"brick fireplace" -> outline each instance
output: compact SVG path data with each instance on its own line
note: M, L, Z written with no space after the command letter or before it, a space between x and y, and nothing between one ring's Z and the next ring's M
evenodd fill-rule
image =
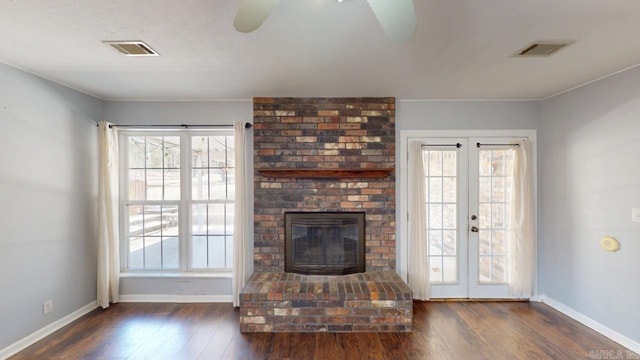
M395 272L396 257L395 216L395 98L254 98L254 275L241 295L241 331L410 331L412 310L411 292ZM309 276L285 273L285 212L365 212L365 273L341 276Z

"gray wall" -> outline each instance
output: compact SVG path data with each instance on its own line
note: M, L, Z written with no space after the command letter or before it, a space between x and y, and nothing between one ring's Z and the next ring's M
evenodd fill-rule
M105 119L116 124L147 125L171 125L178 124L201 125L227 125L237 121L253 122L253 108L252 99L247 101L167 102L114 101L105 103ZM192 276L187 274L174 276L143 276L121 277L120 290L125 299L128 295L135 299L146 299L159 298L163 295L169 295L174 298L183 296L186 300L191 296L210 296L218 299L231 301L232 286L231 277L227 276L217 277ZM249 136L246 152L250 168L253 168L253 137ZM247 189L251 199L253 195L252 175L248 180ZM253 233L253 222L251 218L248 224L251 228L249 234Z
M195 101L165 102L123 101L109 101L105 103L105 119L116 124L149 125L170 125L179 124L202 125L227 125L237 121L253 122L253 104L251 99L244 101Z
M472 130L495 129L507 130L514 129L537 129L539 124L539 117L540 103L536 101L405 101L399 100L397 104L396 119L396 134L403 130Z
M640 343L640 260L640 223L631 222L631 209L640 207L640 70L636 68L542 102L541 112L539 192L541 196L539 236L541 277L540 282L542 293L620 333ZM606 235L615 236L621 242L621 250L615 253L604 252L599 245L600 238Z
M102 101L60 86L2 64L0 64L0 216L0 301L0 350L51 323L96 300L97 208L97 129L95 122L102 118ZM51 298L54 303L54 311L43 316L42 303Z

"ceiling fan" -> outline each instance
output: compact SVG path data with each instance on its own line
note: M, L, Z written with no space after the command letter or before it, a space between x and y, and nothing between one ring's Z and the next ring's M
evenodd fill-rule
M388 37L395 42L401 42L409 40L415 32L417 27L417 19L413 0L367 0L378 21ZM241 0L239 9L234 20L234 26L237 31L245 33L251 32L259 28L271 12L278 4L281 0Z

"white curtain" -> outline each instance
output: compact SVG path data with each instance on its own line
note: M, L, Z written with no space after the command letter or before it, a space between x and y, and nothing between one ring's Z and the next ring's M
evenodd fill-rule
M248 222L252 220L252 214L249 213L249 208L246 177L250 175L250 171L247 167L247 163L245 155L246 139L246 131L244 122L234 122L235 170L235 194L234 217L233 258L233 280L232 284L233 302L233 306L237 307L240 305L239 298L240 292L245 285L249 275L250 267L249 246L248 242L251 238L249 232Z
M409 178L408 189L409 199L408 260L408 284L412 290L414 299L423 300L428 300L430 295L429 271L428 258L428 248L426 238L426 202L425 175L422 145L419 141L415 141L410 144L409 159Z
M514 165L512 197L512 208L510 216L511 239L510 254L510 269L509 290L512 295L522 298L528 298L532 296L534 247L533 207L531 189L531 171L530 142L525 140L520 142L514 153Z
M118 146L116 130L109 127L109 122L99 121L99 181L98 195L99 217L98 228L99 232L97 284L97 304L103 308L108 308L110 303L116 303L119 299L119 274L120 270L119 255L118 193Z

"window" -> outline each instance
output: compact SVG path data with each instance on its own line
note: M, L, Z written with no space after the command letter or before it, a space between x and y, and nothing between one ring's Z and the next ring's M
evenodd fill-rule
M229 132L213 132L191 131L170 132L130 131L121 134L121 206L122 214L121 223L123 267L125 271L171 271L214 270L227 271L231 270L233 231L234 197L234 151L233 134Z

